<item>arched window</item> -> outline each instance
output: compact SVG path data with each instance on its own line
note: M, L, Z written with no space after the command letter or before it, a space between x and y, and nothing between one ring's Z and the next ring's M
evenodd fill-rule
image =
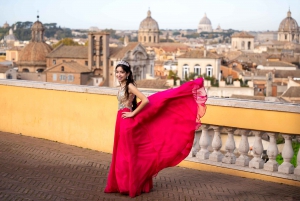
M156 36L154 36L154 39L153 41L155 44L156 40Z
M29 72L29 69L25 68L21 71L24 72Z
M61 71L64 71L64 66L62 66L61 69Z
M249 40L248 45L248 50L252 49L251 48L251 42Z
M242 41L241 44L241 49L245 49L245 41Z
M144 36L144 42L146 42L146 36Z
M186 80L188 79L189 73L189 67L186 63L185 65L184 63L182 73L182 78Z
M200 76L201 74L201 68L199 64L196 64L194 67L194 72L196 76Z
M287 40L287 34L285 34L285 40Z
M12 79L12 75L11 74L7 74L6 77L6 79Z
M206 76L211 77L213 76L213 69L212 65L208 64L206 67Z
M149 36L149 42L151 42L151 36Z
M41 73L45 70L43 69L37 69L36 71L37 73Z

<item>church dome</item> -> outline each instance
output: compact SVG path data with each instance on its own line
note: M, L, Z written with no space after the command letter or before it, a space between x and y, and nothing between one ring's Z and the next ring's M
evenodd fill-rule
M46 62L46 56L52 51L52 47L49 45L43 42L30 42L30 43L26 45L22 51L21 51L19 59L20 62Z
M207 18L206 13L205 13L204 17L200 20L199 24L211 25L211 22L209 18Z
M279 31L287 31L285 32L294 31L298 31L299 29L297 21L291 17L291 13L292 12L288 11L287 16L285 19L283 19L279 26L278 32Z
M45 43L43 38L44 34L44 29L45 31L43 24L38 20L31 26L32 36L31 41L28 43L20 53L19 60L19 65L22 66L26 65L37 66L42 66L46 67L46 55L52 51L52 47L46 43Z
M139 30L142 31L150 31L148 30L154 31L158 31L159 29L159 27L157 21L152 18L151 15L151 11L149 10L147 14L147 16L140 24Z

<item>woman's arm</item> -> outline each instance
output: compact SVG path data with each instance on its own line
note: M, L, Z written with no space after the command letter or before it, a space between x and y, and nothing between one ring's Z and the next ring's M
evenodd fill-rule
M136 88L133 84L129 84L128 88L129 88L130 93L135 94L133 95L137 95L135 96L141 100L141 101L140 105L132 112L123 112L123 113L122 117L124 118L129 117L133 117L139 113L149 102L148 98Z

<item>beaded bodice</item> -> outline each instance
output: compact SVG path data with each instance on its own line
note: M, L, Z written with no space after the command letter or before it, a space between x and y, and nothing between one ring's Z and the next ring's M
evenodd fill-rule
M124 88L120 88L117 95L118 103L118 110L125 108L127 108L131 110L132 112L132 103L134 99L135 95L131 93L130 92L129 97L127 100L125 94L125 90Z

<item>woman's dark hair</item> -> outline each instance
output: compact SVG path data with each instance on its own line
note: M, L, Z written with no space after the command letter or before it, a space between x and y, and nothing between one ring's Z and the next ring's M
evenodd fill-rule
M129 89L128 87L131 82L135 87L136 85L136 84L133 78L133 74L131 70L131 67L129 63L125 61L122 61L118 63L115 69L119 68L117 67L122 67L122 69L127 73L125 74L129 73L129 75L127 77L125 87L125 95L126 99L129 99ZM135 110L137 107L137 103L136 96L134 96L134 98L132 102L132 110Z

